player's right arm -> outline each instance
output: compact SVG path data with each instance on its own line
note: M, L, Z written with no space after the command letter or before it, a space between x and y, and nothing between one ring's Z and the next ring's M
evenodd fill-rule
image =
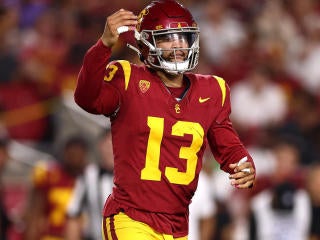
M103 81L105 74L107 64L108 65L111 54L111 47L118 41L119 35L116 29L122 26L133 26L137 24L137 17L132 12L122 9L121 9L107 18L104 31L101 37L97 43L89 49L85 56L78 78L77 84L74 97L77 104L85 110L91 113L109 115L113 113L118 107L120 99L119 93L112 85L108 84Z

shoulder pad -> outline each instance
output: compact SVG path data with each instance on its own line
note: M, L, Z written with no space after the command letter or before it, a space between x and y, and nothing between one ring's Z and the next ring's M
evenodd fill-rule
M131 74L131 65L129 61L125 60L116 60L118 61L113 61L109 63L106 67L106 72L104 77L104 81L109 82L113 80L115 76L119 75L117 74L123 74L124 79L125 83L125 89L126 91L128 87ZM122 71L119 71L119 69L122 69Z
M227 89L225 81L223 78L216 76L213 75L213 76L217 81L219 85L221 91L222 99L222 106L224 105L226 97L226 93Z
M48 163L44 161L40 161L40 162L36 164L33 170L33 182L37 185L38 185L44 182L47 177L50 166L49 163Z

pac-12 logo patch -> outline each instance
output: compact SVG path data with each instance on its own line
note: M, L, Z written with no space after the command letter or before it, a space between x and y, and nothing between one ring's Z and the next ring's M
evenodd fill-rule
M142 93L143 93L147 92L150 87L150 82L146 80L140 80L139 83L139 87Z

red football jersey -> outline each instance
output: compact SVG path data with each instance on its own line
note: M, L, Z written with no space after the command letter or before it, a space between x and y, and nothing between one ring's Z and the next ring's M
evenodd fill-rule
M179 237L187 235L188 229L188 206L197 186L198 176L202 166L202 157L206 146L208 142L215 157L224 171L233 172L227 165L237 162L245 156L252 160L233 129L229 119L230 109L230 102L229 89L224 80L218 77L192 74L184 74L190 84L189 89L180 102L174 98L159 77L149 68L132 64L125 60L121 60L108 63L112 51L99 41L85 56L84 63L79 76L75 97L76 102L86 110L95 113L110 115L114 150L114 179L115 187L105 206L104 215L109 216L123 210L132 218L149 224L158 231Z
M74 183L75 185L75 178L69 174L59 165L53 162L42 162L35 166L33 173L33 182L35 189L42 192L44 197L45 205L45 216L47 216L46 228L44 231L43 236L48 236L63 237L65 233L66 213L66 209L72 194Z

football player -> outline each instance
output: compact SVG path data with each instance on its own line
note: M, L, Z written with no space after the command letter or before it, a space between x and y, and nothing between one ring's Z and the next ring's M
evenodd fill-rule
M76 177L81 174L88 160L88 156L89 146L84 138L77 136L72 136L66 140L65 145L63 146L61 159L53 161L41 161L36 164L32 173L32 179L33 185L30 193L30 197L27 209L26 210L26 227L24 235L24 240L48 240L52 239L57 240L61 240L65 239L66 211L67 206L70 200L75 183Z
M89 49L84 58L84 62L79 74L75 95L75 100L80 107L93 114L102 114L110 117L114 155L114 188L105 205L103 227L104 239L120 240L187 239L188 231L188 206L197 186L199 173L202 166L202 158L207 142L222 170L230 174L231 184L238 188L248 188L253 186L255 175L255 167L252 159L238 137L229 119L230 109L229 87L221 77L190 73L198 65L199 49L199 28L188 10L176 1L170 0L153 1L137 16L128 10L122 9L107 17L104 32L96 44ZM133 30L137 42L137 46L131 46L139 55L144 65L136 65L124 60L110 61L112 49L122 31Z

